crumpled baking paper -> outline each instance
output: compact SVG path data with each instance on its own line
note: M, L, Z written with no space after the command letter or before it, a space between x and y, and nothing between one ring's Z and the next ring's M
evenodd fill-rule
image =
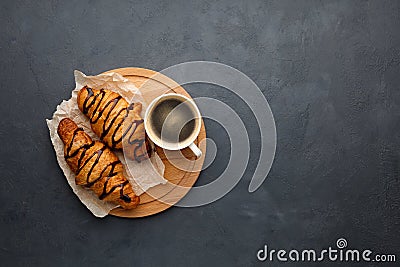
M98 89L103 88L117 92L129 102L141 102L143 107L141 116L143 117L146 109L146 104L141 96L140 92L132 82L117 73L102 74L95 76L87 76L76 69L74 73L76 85L69 100L63 100L54 113L52 119L46 120L50 133L50 137L56 153L58 163L63 171L66 178L73 191L87 208L97 217L104 217L113 209L118 206L114 204L100 200L96 194L89 189L75 184L75 175L68 166L64 158L64 145L59 137L57 133L57 128L60 121L64 118L68 117L74 121L78 126L83 128L85 132L95 140L100 140L92 131L89 120L79 109L77 103L77 93L85 85ZM126 176L132 186L134 191L138 196L150 188L159 184L164 184L167 182L163 177L165 166L156 152L151 158L140 163L130 161L128 168L122 152L114 151L121 161L124 166Z

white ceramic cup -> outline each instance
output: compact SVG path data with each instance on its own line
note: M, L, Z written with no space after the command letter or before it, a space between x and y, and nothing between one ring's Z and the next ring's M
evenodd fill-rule
M201 127L201 115L199 110L194 101L185 96L179 94L171 93L162 95L154 99L149 105L145 113L144 122L145 129L148 136L154 143L162 148L169 150L179 150L184 148L189 147L196 156L198 158L202 156L202 152L194 143L194 142L199 134ZM155 124L153 115L155 115L154 111L155 111L158 106L166 100L175 100L187 106L190 110L193 116L194 125L188 135L188 137L183 140L176 139L176 141L167 140L163 138L163 134L158 133L155 129L154 123ZM172 116L179 113L173 113L175 112L180 112L179 110L180 104L177 109L173 109L168 115ZM178 137L181 129L177 129L176 136ZM165 123L168 123L170 117L166 118Z

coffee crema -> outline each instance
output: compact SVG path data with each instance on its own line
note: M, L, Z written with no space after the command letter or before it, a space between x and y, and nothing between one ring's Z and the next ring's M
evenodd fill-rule
M171 98L173 99L166 99L156 104L154 108L150 118L151 130L157 137L163 141L168 142L174 143L179 142L183 142L191 136L195 128L195 119L196 117L190 106L186 102L179 99Z

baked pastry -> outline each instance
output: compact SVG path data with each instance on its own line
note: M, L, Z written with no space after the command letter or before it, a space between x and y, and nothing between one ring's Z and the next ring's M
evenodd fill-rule
M98 141L93 141L90 136L85 133L82 128L78 128L75 122L68 118L65 118L59 123L57 132L64 144L64 153L65 159L70 168L76 174L75 183L89 188L95 192L101 200L108 201L119 205L125 209L130 209L134 208L139 204L140 200L133 191L132 187L126 178L123 173L123 166L116 155L104 144Z
M130 104L120 95L112 91L103 89L99 90L90 88L85 86L78 92L77 103L79 108L90 120L92 131L109 147L113 149L124 149L124 153L128 158L139 162L148 158L151 154L151 147L148 142L145 133L143 119L140 115L142 108L141 103L134 103Z

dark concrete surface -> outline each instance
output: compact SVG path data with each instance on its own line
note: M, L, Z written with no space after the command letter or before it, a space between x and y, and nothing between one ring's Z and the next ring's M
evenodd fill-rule
M1 175L0 198L0 266L253 266L317 266L309 263L258 263L255 253L265 244L276 249L322 249L334 245L338 237L346 237L350 248L370 249L377 253L397 254L398 264L369 263L355 266L398 266L400 259L400 184L399 180L400 116L400 1L199 1L191 4L186 1L4 1L0 2L0 70L1 76L0 119L0 165ZM252 148L250 163L244 177L231 193L217 202L198 208L173 208L157 216L133 220L111 217L97 219L81 204L68 186L58 165L51 145L45 119L50 118L60 100L68 98L73 87L73 70L78 69L93 75L115 67L134 66L160 70L175 64L194 60L207 60L225 63L247 74L262 90L271 105L276 121L278 141L276 158L268 178L257 192L249 195L247 188L258 159L260 139L254 118L246 106L226 90L208 85L190 85L185 88L195 96L212 96L234 107L248 127ZM225 146L229 139L218 124L206 121L207 133L217 144L219 149L216 161L200 175L199 184L210 182L222 172L230 152ZM323 266L349 266L353 264L325 261Z

